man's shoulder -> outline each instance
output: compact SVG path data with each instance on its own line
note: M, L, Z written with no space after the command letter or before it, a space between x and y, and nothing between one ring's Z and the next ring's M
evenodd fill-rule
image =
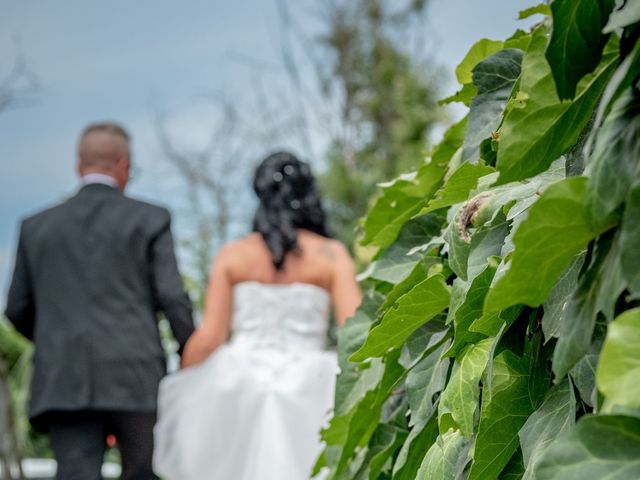
M35 213L30 214L22 218L21 223L23 228L27 229L39 224L45 222L58 216L64 210L66 202L64 202L51 206L47 207Z
M146 214L160 216L165 217L169 217L170 213L168 209L162 206L146 201L135 198L130 196L122 195L121 198L123 203L129 208L135 209L143 212Z

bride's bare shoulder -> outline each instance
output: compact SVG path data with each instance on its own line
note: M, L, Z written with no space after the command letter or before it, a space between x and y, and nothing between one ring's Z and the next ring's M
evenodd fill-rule
M350 260L350 254L347 247L343 243L336 239L329 238L307 231L301 231L300 236L300 240L303 248L307 247L308 250L318 256L326 258L327 260L340 261Z
M241 260L246 260L249 255L249 257L261 254L264 248L261 236L256 233L250 233L250 234L225 244L219 251L217 257L218 261L227 261L236 259Z

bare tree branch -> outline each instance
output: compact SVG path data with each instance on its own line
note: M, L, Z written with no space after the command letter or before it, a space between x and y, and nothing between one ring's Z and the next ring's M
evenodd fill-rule
M18 49L13 65L8 74L0 79L0 112L8 109L22 106L33 101L33 96L40 87L40 83L34 72L29 69L24 54ZM17 39L14 43L18 44Z

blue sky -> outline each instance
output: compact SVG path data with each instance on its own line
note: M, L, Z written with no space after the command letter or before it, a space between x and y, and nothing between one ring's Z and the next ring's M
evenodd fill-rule
M209 109L202 107L203 98L214 95L247 110L254 95L256 74L265 82L267 90L274 85L288 85L280 51L279 20L275 0L191 0L184 2L165 0L112 0L108 3L88 0L63 0L55 3L32 0L0 0L0 82L10 70L17 50L22 52L41 85L33 100L26 105L0 112L0 306L4 303L12 266L19 219L71 194L77 186L74 170L74 151L77 134L88 121L114 118L127 126L134 136L134 158L142 173L127 193L161 203L174 210L177 236L186 235L186 223L181 220L179 187L163 158L152 126L156 111L176 112L173 128L182 146L202 142ZM535 19L516 21L518 11L537 3L533 0L431 0L426 26L425 49L446 71L442 94L454 92L453 69L474 42L484 37L502 40L518 28L528 28ZM300 147L300 137L286 132L276 138L280 146ZM301 16L301 28L311 36L319 30L315 18ZM313 132L313 151L306 155L322 156L323 132ZM310 80L308 71L302 71L303 82Z

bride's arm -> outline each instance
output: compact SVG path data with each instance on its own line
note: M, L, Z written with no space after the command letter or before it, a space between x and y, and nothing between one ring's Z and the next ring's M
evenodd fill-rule
M212 267L205 297L203 318L202 323L186 344L182 357L182 367L185 368L202 362L218 347L226 341L229 333L232 302L232 285L229 273L229 256L223 247Z
M353 261L346 247L338 242L334 242L335 258L334 269L331 288L331 292L337 325L342 326L346 320L354 314L361 301L361 294L359 286L356 280L356 273Z

